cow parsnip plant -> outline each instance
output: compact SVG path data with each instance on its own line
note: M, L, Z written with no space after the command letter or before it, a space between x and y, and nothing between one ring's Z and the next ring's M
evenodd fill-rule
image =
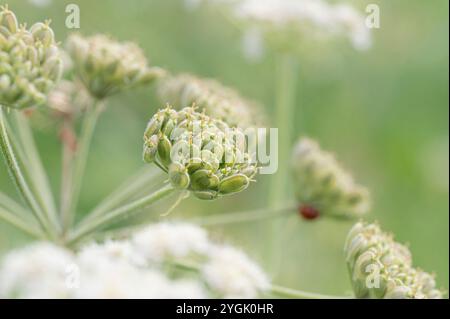
M245 129L261 122L254 105L243 98L236 91L211 80L204 80L188 75L171 75L161 68L150 66L141 49L134 43L121 43L103 35L87 37L78 34L69 36L65 52L58 46L49 22L35 24L30 28L20 25L14 13L5 5L0 12L0 148L12 181L22 199L20 203L0 192L0 218L37 239L35 244L7 254L0 267L0 297L37 298L182 298L278 296L296 298L330 298L334 297L279 286L269 281L270 276L238 249L211 241L199 225L221 225L261 219L272 220L283 215L300 213L306 219L333 217L350 219L361 218L369 209L369 194L366 188L355 183L350 174L341 167L332 154L324 151L311 139L303 138L293 148L289 133L280 135L280 161L287 161L286 153L292 147L291 169L297 204L292 206L279 194L283 189L280 183L290 173L285 171L274 182L275 199L268 208L207 217L182 223L166 223L152 224L125 236L121 233L128 219L163 198L178 193L173 206L191 194L201 200L215 200L245 191L257 178L258 169L243 137ZM151 117L143 133L143 155L143 161L154 168L140 173L126 182L77 223L75 217L80 213L77 206L91 140L98 118L106 108L108 97L141 86L150 85L157 82L160 100L173 105L163 106ZM376 225L357 223L350 232L345 247L345 256L356 298L440 298L444 295L436 286L432 275L412 267L411 255L407 248L397 243ZM23 112L36 107L50 108L63 117L62 132L63 161L60 198L56 202L33 138L28 119ZM293 79L292 56L283 52L280 64L278 122L289 121ZM65 277L65 266L77 264L85 284L72 290ZM116 239L96 243L92 240L114 225ZM78 134L73 130L77 115L82 118L83 124ZM166 181L159 185L153 185L156 175L165 175ZM367 267L375 267L379 276L374 279ZM74 75L60 81L63 71ZM160 188L152 192L147 191L149 185Z

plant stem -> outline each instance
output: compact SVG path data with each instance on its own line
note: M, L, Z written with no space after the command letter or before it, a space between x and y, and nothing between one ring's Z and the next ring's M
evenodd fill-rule
M35 225L26 220L21 216L12 212L4 207L0 206L0 218L9 223L15 227L30 235L39 239L44 239L45 237L44 233L40 230L38 225Z
M272 285L270 291L272 295L286 298L303 299L345 299L352 298L349 296L333 296L310 292L293 289L281 286L276 285Z
M283 52L279 52L276 63L276 110L275 123L278 130L278 171L274 174L270 186L268 207L273 208L283 204L290 192L289 166L290 150L292 144L293 124L293 116L295 112L294 104L295 100L295 93L297 74L297 62L294 56ZM272 268L272 275L276 275L278 271L278 259L276 255L280 247L280 243L277 238L281 227L280 221L275 221L272 226L269 236L269 259Z
M144 189L146 189L146 186L152 185L152 180L158 177L162 172L154 166L152 165L150 166L146 166L143 168L131 178L126 180L125 182L98 204L93 210L87 217L86 221L91 220L115 208L119 205L130 201L130 198L132 198L139 194Z
M44 234L30 212L30 211L5 194L0 191L0 217L14 226L33 236L38 237L43 240Z
M295 211L295 207L291 205L288 206L280 207L274 209L272 208L267 208L252 210L237 212L222 214L214 216L199 218L189 220L187 221L192 222L202 226L211 226L224 225L245 222L250 222L273 218L285 217L294 213Z
M61 138L62 158L61 171L60 194L60 218L64 226L64 231L67 231L66 227L68 222L67 219L69 218L68 213L70 209L70 204L73 179L73 163L75 152L74 148L77 145L70 145L66 139L65 141L65 136L66 132L71 132L75 135L73 132L73 127L72 123L70 119L64 119L64 121L61 132Z
M270 186L269 206L275 207L285 200L289 191L289 167L290 149L292 144L293 124L293 114L295 114L295 109L294 105L295 99L295 92L297 73L297 61L290 54L280 53L277 61L276 72L277 76L276 81L276 104L275 125L278 129L278 152L279 164L277 173L273 175L273 180Z
M81 222L79 227L68 237L68 244L73 244L87 235L111 224L122 217L128 217L132 214L147 207L161 199L169 195L175 191L175 189L172 185L168 184L151 194L136 200L123 206L117 208L106 214L94 219L87 223Z
M24 154L24 161L26 158L26 163L25 168L31 180L33 190L36 195L38 203L41 205L43 212L47 214L47 217L58 233L60 230L60 223L57 217L55 208L54 199L48 178L42 163L41 158L37 149L29 123L22 113L18 112L14 112L16 125L18 132L19 140L22 145L22 149Z
M29 185L24 177L24 176L16 158L12 147L10 141L6 127L3 107L0 105L0 148L4 156L6 164L12 180L16 186L18 191L35 216L42 228L47 230L50 235L55 236L48 224L48 221L45 217L31 190Z
M86 166L91 142L98 118L103 108L102 101L95 101L90 109L86 111L82 127L79 141L73 164L73 169L70 190L67 190L68 197L66 206L68 208L61 212L64 229L67 230L72 223L76 211Z

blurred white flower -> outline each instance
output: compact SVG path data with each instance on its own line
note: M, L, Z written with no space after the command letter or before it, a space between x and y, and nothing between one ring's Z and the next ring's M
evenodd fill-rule
M222 4L221 9L229 11L232 17L245 24L252 31L257 26L266 33L270 34L288 41L291 46L305 39L313 37L317 39L340 35L349 39L356 50L367 50L371 45L371 33L365 22L365 17L349 4L336 4L323 0L230 0L226 1L210 0L204 1L213 4ZM261 54L256 48L261 48L260 41L250 30L244 37L243 48L245 54L249 52ZM189 4L195 2L195 6L190 5L190 9L198 8L202 0L188 0Z
M9 298L64 298L68 297L70 292L65 283L67 267L71 265L74 261L74 256L66 250L50 243L44 242L40 242L29 246L20 250L14 251L10 253L4 258L0 268L0 297Z
M244 33L242 40L242 46L244 55L248 61L253 62L257 62L261 61L264 55L265 48L264 43L263 32L258 28L254 27L252 28L248 28Z
M268 281L262 271L241 252L228 246L219 246L209 242L205 231L195 225L162 223L149 226L135 235L131 241L107 241L102 244L89 244L75 254L50 243L39 243L11 252L5 256L0 267L0 298L86 298L90 299L107 298L135 298L204 298L220 296L227 297L255 297L268 286ZM200 254L197 259L198 265L193 264L192 272L183 272L181 267L175 280L165 272L170 268L170 273L178 269L179 262L183 262L192 253Z
M348 37L351 41L355 48L363 50L369 48L371 43L369 30L365 24L365 18L352 7L350 5L340 4L334 5L321 0L243 0L236 3L233 11L236 18L265 24L271 28L281 30L291 29L299 31L306 35L314 34L321 35L343 35Z
M97 258L103 258L112 262L116 262L116 261L129 263L135 266L145 266L146 262L145 258L141 255L137 253L133 246L127 241L118 241L108 240L101 244L93 243L83 248L78 254L78 261L84 264L91 262L95 263Z
M37 7L46 7L50 5L51 5L52 1L53 0L28 0L29 3Z
M269 285L269 281L265 274L258 265L251 260L242 252L234 248L227 246L215 246L211 251L208 262L203 266L202 271L205 280L211 289L219 293L222 297L229 298L254 298L264 291L268 289Z
M132 239L132 243L138 253L145 257L148 261L160 261L166 258L181 258L193 253L202 254L206 253L209 247L209 243L207 233L202 229L194 225L179 223L157 223L149 226L135 234Z

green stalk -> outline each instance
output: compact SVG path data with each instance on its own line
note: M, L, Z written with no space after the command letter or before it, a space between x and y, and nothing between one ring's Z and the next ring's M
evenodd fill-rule
M192 222L202 226L215 226L220 225L220 226L237 223L258 221L268 219L281 217L285 217L291 215L295 212L295 207L291 205L289 206L279 207L274 209L268 208L238 212L229 213L212 216L205 217L201 218L197 218L188 220L190 222Z
M54 230L49 225L48 221L42 211L41 208L37 202L34 194L24 176L14 153L8 134L6 127L6 124L3 107L0 105L0 148L3 154L11 178L21 196L25 202L30 208L42 228L46 230L50 236L54 236Z
M27 234L40 239L44 239L45 237L44 233L40 230L38 225L35 225L26 220L21 216L8 210L4 207L0 206L0 219L4 220L16 228L23 231Z
M348 299L352 297L350 296L334 296L315 293L299 290L289 288L281 286L276 285L272 285L270 289L270 292L272 295L284 298L301 299Z
M61 218L65 230L69 229L73 221L76 211L86 166L88 158L89 150L96 124L103 108L101 102L102 101L96 101L88 111L86 111L76 152L73 163L73 171L71 175L71 183L65 195L65 203L61 206L65 209L61 211Z
M162 172L154 166L153 165L149 166L146 166L137 173L132 177L128 179L123 183L114 191L98 204L88 216L86 221L91 220L115 208L119 205L130 201L130 198L134 197L145 189L149 186L153 185L151 180L153 180L162 174Z
M175 189L172 185L168 184L156 191L150 194L125 205L117 208L106 214L92 220L87 223L82 221L77 229L68 237L68 245L74 244L85 236L91 233L101 229L113 223L119 219L125 217L130 217L134 213L146 208L161 199L173 193Z
M60 231L60 224L56 212L53 196L48 178L42 163L41 158L37 149L29 123L22 113L14 112L16 125L19 137L19 141L22 145L22 151L24 156L23 160L27 159L24 167L31 180L31 186L33 191L36 195L36 198L41 207L43 212L46 214L52 225L56 230L57 232Z
M290 193L290 180L289 176L290 156L291 148L293 140L293 117L295 113L295 99L297 72L297 62L295 57L283 52L279 52L276 64L276 96L275 125L278 129L278 171L274 174L270 186L268 207L273 208L284 204ZM281 221L277 221L273 223L271 233L269 237L269 254L273 275L276 275L278 271L278 263L279 259L276 254L281 247L278 239L281 227Z
M30 211L5 194L0 191L0 219L3 219L8 222L14 226L31 235L42 239L45 237L42 231L36 221L30 213Z

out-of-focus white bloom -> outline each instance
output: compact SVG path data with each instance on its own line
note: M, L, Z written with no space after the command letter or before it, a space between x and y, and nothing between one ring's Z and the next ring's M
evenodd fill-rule
M308 35L312 34L323 35L336 35L340 34L349 37L356 49L367 49L370 45L370 34L369 30L366 26L364 17L352 7L348 5L342 4L333 5L321 0L243 0L236 3L233 12L237 18L267 25L269 28L282 30L295 30L300 31L302 35Z
M265 48L264 44L264 40L262 31L256 27L248 28L245 32L242 39L242 45L244 56L251 62L257 62L261 61L264 55Z
M75 254L50 243L39 243L7 254L0 266L0 298L86 298L90 299L107 298L183 298L234 297L255 297L270 285L262 270L240 251L227 246L219 246L209 242L206 234L201 228L187 224L176 224L163 223L150 226L135 235L131 241L107 241L102 244L89 244ZM192 266L193 272L184 272L178 267L181 263L191 261L199 263ZM165 273L169 266L172 274L179 270L174 278ZM188 260L196 252L199 258Z
M184 5L186 9L190 10L194 10L198 8L201 5L202 1L203 0L184 0Z
M265 274L258 265L251 260L242 252L234 248L227 246L215 246L211 251L208 262L202 267L202 272L206 282L212 290L220 294L221 297L230 298L253 298L259 295L259 293L264 292L269 286L269 281Z
M103 244L93 243L85 247L79 252L78 257L79 262L83 264L87 264L90 262L96 263L96 258L103 258L112 262L116 262L117 261L129 263L136 266L145 266L146 264L145 258L141 255L137 253L133 246L127 241L118 241L108 240Z
M344 4L333 4L323 0L232 0L226 1L210 0L204 2L215 4L221 4L223 9L227 9L234 18L248 25L251 29L256 25L267 33L283 40L284 45L295 46L298 42L302 41L306 38L326 38L339 35L346 37L351 41L355 49L360 50L367 50L371 45L371 34L369 29L365 23L365 17L350 5ZM197 5L189 7L192 9L198 7L200 1L195 1ZM244 42L244 51L248 45ZM255 41L254 37L251 41Z
M45 7L49 6L52 2L52 0L28 0L29 3L37 7Z
M172 298L205 298L204 290L199 282L187 280L171 280L160 270L156 268L151 268L137 267L125 259L121 259L116 253L128 255L129 249L122 245L109 243L109 248L102 252L100 247L96 249L92 248L88 250L89 254L81 254L79 263L80 267L80 288L74 290L74 298L80 298L97 299L102 298L115 299ZM94 250L98 250L99 254L95 255ZM105 251L108 251L105 256Z
M74 257L71 253L64 249L49 243L44 242L34 244L23 249L12 252L5 257L0 268L0 297L9 298L65 298L69 296L69 291L65 283L67 267L71 265L74 261Z
M140 254L150 261L160 261L166 258L182 258L194 253L201 254L206 253L209 248L209 243L207 233L202 229L196 226L190 224L176 223L158 223L147 227L133 236L132 243L136 250Z

